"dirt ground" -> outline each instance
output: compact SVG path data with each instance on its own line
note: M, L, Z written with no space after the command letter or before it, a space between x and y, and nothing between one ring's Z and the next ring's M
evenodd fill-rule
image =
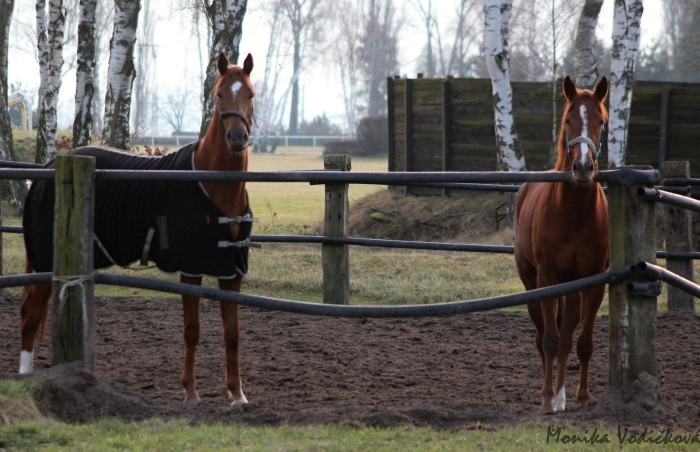
M675 427L695 431L700 427L700 317L689 314L660 314L658 321L658 379L641 380L637 402L623 404L606 395L608 317L598 318L590 384L592 403L582 410L575 403L578 363L574 352L567 368L567 412L555 414L540 413L541 364L534 346L534 329L526 313L492 312L448 317L399 320L322 318L242 308L242 371L244 391L251 403L242 409L229 407L224 381L224 354L218 303L202 301L202 337L197 350L196 369L201 406L183 407L180 380L184 354L180 299L97 299L97 330L95 374L72 365L60 366L49 371L50 347L47 340L37 348L34 377L43 383L38 405L44 413L66 421L80 422L107 415L130 419L187 417L191 422L242 422L255 425L302 424L342 422L360 425L387 426L405 423L440 428L498 427L528 420L562 423ZM20 350L18 300L0 301L0 378L17 378Z

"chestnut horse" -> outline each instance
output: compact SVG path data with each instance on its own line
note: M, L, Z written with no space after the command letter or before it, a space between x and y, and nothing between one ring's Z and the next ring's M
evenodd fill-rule
M609 231L607 201L601 186L593 180L597 170L601 135L608 116L603 103L608 91L608 81L604 76L593 90L579 90L568 75L563 82L563 90L567 102L563 115L557 151L556 171L570 171L573 179L569 182L547 183L524 183L518 192L515 203L516 221L515 259L519 275L527 290L563 283L605 272L609 264ZM580 377L576 399L582 407L589 402L588 376L593 347L593 329L597 312L604 296L605 286L527 305L529 314L536 327L535 343L541 358L543 370L542 409L548 411L560 411L565 409L565 379L568 357L572 348L575 329L581 323L581 331L577 341L577 355L580 362ZM553 388L553 367L555 356L557 364L556 384Z
M113 264L128 265L143 255L142 262L151 258L161 270L178 272L182 283L201 285L202 276L215 275L220 289L239 292L247 266L247 240L236 242L216 242L223 236L232 240L249 237L252 218L244 182L205 182L201 184L180 182L169 185L159 185L153 181L97 181L96 192L95 235L96 239L95 268L102 268ZM249 78L254 64L249 53L242 67L231 65L223 52L218 59L219 80L214 90L216 105L208 131L202 140L163 157L144 157L102 148L89 147L76 149L71 154L96 157L98 168L171 169L175 162L190 169L213 171L246 171L248 164L248 142L253 114L253 87ZM46 225L53 216L53 183L42 187L37 180L28 194L24 220L25 242L27 253L27 271L51 271L51 255L53 237ZM52 287L48 284L24 287L21 311L22 350L20 360L20 373L32 373L34 339L42 340ZM246 404L247 400L242 390L239 368L239 314L237 305L220 302L226 359L226 384L234 405ZM194 372L195 349L200 337L199 298L183 295L185 360L181 381L184 388L186 405L200 403ZM197 250L202 261L212 255L225 257L205 264L183 260L181 250L169 245L184 238L186 244L213 243L213 249ZM163 202L160 197L153 201L153 193L184 192L183 200ZM166 215L184 203L184 198L198 201L195 208L187 207L183 215ZM141 214L145 221L124 221L123 216L132 216L138 207L149 212ZM116 211L119 217L110 222L123 221L115 228L103 220ZM165 211L162 217L155 218L151 211ZM238 251L228 248L226 243L237 245ZM116 196L115 191L128 196ZM157 218L162 225L154 225ZM222 271L223 261L228 267Z

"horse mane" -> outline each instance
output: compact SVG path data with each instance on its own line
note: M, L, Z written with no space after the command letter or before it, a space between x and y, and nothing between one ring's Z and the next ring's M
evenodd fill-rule
M567 101L561 120L560 133L559 133L557 149L557 159L554 170L559 171L570 170L571 163L567 155L565 131L566 123L566 118L573 108L577 104L583 99L590 100L592 103L597 104L603 115L605 123L608 121L608 112L603 102L597 99L592 91L585 89L579 91L571 101Z

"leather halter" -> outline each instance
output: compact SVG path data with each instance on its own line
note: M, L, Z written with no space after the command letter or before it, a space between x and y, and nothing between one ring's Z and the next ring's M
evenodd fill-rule
M600 142L597 151L594 144L590 138L582 136L580 136L570 141L568 137L568 130L565 131L566 146L567 154L573 166L573 159L570 152L570 148L575 144L579 143L583 143L587 145L590 149L594 151L595 156L594 160L597 160L602 150L602 141Z
M250 134L251 130L251 125L250 121L241 111L237 110L233 110L221 111L217 100L216 107L218 112L219 120L220 125L222 129L224 129L223 122L223 118L227 117L234 116L242 120L246 127L248 134Z

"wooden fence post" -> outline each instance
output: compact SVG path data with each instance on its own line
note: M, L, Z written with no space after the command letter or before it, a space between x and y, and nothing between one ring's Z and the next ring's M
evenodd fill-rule
M643 372L656 376L656 343L657 301L655 296L633 295L627 293L626 287L629 280L609 284L610 336L609 363L609 389L621 395L624 401L630 397L629 389L632 382ZM639 198L636 194L637 186L609 184L607 194L609 205L609 218L611 238L611 268L633 265L641 261L655 263L655 226L654 203ZM634 169L652 169L652 166L635 166ZM643 277L638 276L632 279L643 281Z
M349 304L349 254L347 245L323 244L322 249L323 283L323 302L330 304L340 304L345 305ZM332 237L348 237L348 211L349 207L348 194L348 184L325 184L325 204L324 235ZM324 156L324 169L331 170L351 171L351 156L341 155L339 156Z
M57 156L56 162L55 189L56 187L54 233L54 277L52 301L52 365L81 360L85 367L92 370L94 365L94 337L95 333L94 310L94 281L92 276L94 268L93 251L94 221L95 165L94 157L74 156Z
M668 205L664 205L665 250L669 252L691 252L691 211ZM694 312L695 308L694 297L690 294L670 285L667 285L668 295L668 310L689 310ZM689 161L664 161L661 166L663 178L690 178L690 173ZM691 281L694 281L693 261L686 259L670 259L666 259L666 268L670 271Z

